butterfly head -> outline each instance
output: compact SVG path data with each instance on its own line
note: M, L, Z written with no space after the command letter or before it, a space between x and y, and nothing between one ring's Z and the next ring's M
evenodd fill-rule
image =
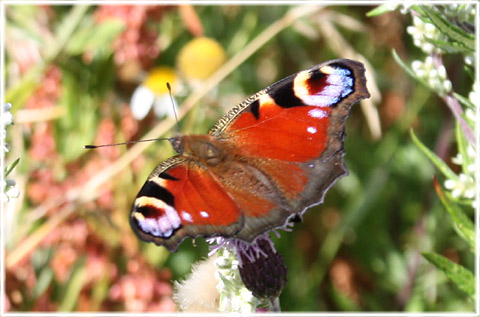
M179 154L183 154L184 152L184 137L182 136L174 136L176 137L171 137L167 140L172 144L173 149Z
M177 152L187 157L195 158L197 160L210 167L216 166L225 161L227 156L228 150L222 142L209 135L190 135L188 136L184 136L171 138L170 141Z

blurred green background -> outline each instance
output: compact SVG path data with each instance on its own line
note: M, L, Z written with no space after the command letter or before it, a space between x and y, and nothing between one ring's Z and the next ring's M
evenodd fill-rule
M410 129L455 170L449 159L456 154L453 117L441 99L409 77L392 56L393 48L406 63L424 57L405 30L412 18L397 11L374 17L365 16L374 7L354 6L303 7L283 6L101 6L5 5L5 101L12 103L15 125L8 128L9 152L5 163L21 159L11 176L22 194L5 205L6 291L7 311L174 311L171 282L186 277L194 263L207 255L208 246L203 239L185 240L176 253L139 241L128 224L129 210L138 191L155 166L174 154L168 141L85 151L82 145L121 142L150 137L171 136L179 133L170 114L156 116L152 110L140 120L132 117L131 97L149 79L163 88L165 78L173 78L173 93L179 106L181 133L204 133L232 106L281 78L332 58L351 58L363 62L366 66L371 99L354 107L346 125L345 161L351 175L340 180L328 193L323 205L310 209L292 231L273 239L288 268L288 283L279 300L283 311L473 311L473 302L420 254L433 250L473 271L474 257L467 244L455 234L450 217L435 194L433 176L443 179L410 138ZM462 68L463 57L454 53L443 58L455 91L467 96L473 81ZM195 38L211 37L225 52L214 46L188 47L193 55L206 53L222 69L211 77L215 67L197 75L207 65L184 61L179 56ZM158 105L168 114L171 104L169 100ZM166 97L161 87L155 91L156 98ZM165 72L152 75L159 65Z

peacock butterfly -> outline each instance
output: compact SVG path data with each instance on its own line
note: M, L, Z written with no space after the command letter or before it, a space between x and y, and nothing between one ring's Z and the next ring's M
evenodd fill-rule
M251 244L259 235L272 229L284 226L290 219L300 216L311 206L322 203L325 194L337 179L347 174L347 170L343 163L345 130L344 124L352 105L362 99L369 97L363 65L355 60L337 59L320 64L283 79L250 97L227 112L213 127L207 135L185 135L169 138L170 142L178 155L167 160L155 168L136 197L130 215L131 226L140 239L165 247L174 252L184 238L201 236L235 238Z

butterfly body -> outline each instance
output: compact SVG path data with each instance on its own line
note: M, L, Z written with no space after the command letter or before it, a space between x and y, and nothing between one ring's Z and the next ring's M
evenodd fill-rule
M302 215L308 207L321 203L328 188L340 177L347 173L343 160L344 122L353 103L369 96L362 64L348 60L334 60L316 66L288 77L252 96L232 109L220 119L207 135L189 135L170 138L173 147L179 154L159 165L151 174L135 200L130 219L133 228L140 238L166 247L174 252L184 237L211 236L231 237L252 243L258 235L275 228L284 226L290 218Z

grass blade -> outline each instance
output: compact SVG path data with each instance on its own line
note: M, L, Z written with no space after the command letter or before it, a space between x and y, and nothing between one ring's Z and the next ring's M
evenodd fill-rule
M410 135L414 143L432 162L442 173L446 178L455 180L459 177L450 169L446 163L442 160L433 152L429 149L418 139L413 131L414 130L410 130Z
M436 180L434 180L434 186L437 193L442 203L450 214L455 224L455 229L461 238L465 240L469 244L472 249L475 249L475 228L473 223L460 207L455 204L450 202L444 193Z
M448 21L443 18L436 10L431 7L426 6L422 6L423 12L429 17L431 21L440 31L448 36L453 40L464 46L466 48L473 52L475 49L475 40L474 36L470 35Z
M434 252L427 252L422 254L426 259L436 267L444 272L446 276L458 286L461 290L465 292L474 300L475 294L475 277L472 272L471 272L464 267Z
M66 285L64 295L62 300L59 306L58 311L73 311L75 308L78 301L78 297L80 293L86 279L87 271L85 265L85 258L81 258L75 265L70 276L70 278Z

